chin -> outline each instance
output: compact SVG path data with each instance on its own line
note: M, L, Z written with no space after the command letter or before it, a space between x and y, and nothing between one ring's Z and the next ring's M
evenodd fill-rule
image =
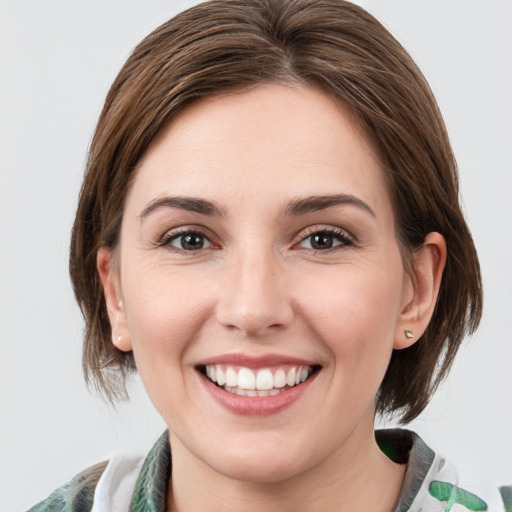
M240 458L240 460L230 464L223 464L222 467L212 468L233 480L249 483L258 484L280 484L297 476L306 470L302 467L298 467L298 462L295 457L295 461L276 461L276 457L270 456L263 460L252 460L245 458Z
M206 461L213 470L233 480L258 484L278 484L291 479L303 473L316 464L317 460L312 460L312 454L308 452L311 442L306 444L307 448L284 442L276 443L269 440L265 441L263 436L241 447L234 444L224 448L222 460L215 456L215 460Z

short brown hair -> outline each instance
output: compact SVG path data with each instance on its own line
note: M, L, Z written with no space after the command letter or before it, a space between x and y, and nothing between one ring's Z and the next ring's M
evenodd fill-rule
M358 6L341 0L213 0L189 9L157 28L137 46L111 86L92 141L71 240L70 271L75 293L86 322L83 362L86 379L92 380L111 400L123 396L126 372L134 368L133 356L113 347L103 291L96 266L96 254L101 247L117 247L125 199L136 165L158 132L177 113L199 99L269 83L296 83L317 87L350 108L369 137L386 176L395 213L399 241L406 267L414 250L421 246L427 234L437 230L447 241L447 259L437 304L430 324L420 340L407 349L394 351L376 401L378 413L398 413L404 423L413 419L425 408L434 390L447 373L464 336L478 327L482 308L482 286L476 250L459 206L457 169L441 114L426 80L406 51L379 22Z

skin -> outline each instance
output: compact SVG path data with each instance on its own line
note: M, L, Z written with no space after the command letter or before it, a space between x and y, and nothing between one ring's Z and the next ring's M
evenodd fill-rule
M121 350L133 350L140 376L153 403L169 427L174 468L167 510L310 510L391 511L397 500L405 469L383 456L373 438L375 398L393 349L402 349L414 343L428 325L436 299L446 255L444 240L438 233L429 234L423 247L414 254L414 273L406 273L397 241L393 209L378 160L350 113L317 89L268 85L244 92L201 101L181 113L159 134L143 157L127 198L115 266L107 248L98 252L98 268L103 282L114 339ZM300 398L278 413L246 416L225 409L206 392L197 365L206 359L228 354L248 356L275 355L304 359L322 367ZM339 204L296 215L285 215L287 204L298 199L342 193L365 203ZM216 204L223 216L207 215L174 206L151 207L156 200L172 196L200 198ZM201 249L193 251L183 249L183 230L200 230ZM312 234L335 229L336 235L326 233L333 247L314 246ZM415 333L411 340L404 335L405 328Z

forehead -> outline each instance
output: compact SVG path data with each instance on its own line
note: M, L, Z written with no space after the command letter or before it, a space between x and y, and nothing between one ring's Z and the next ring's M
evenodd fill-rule
M199 101L176 116L156 137L140 161L135 182L129 195L146 196L147 201L160 194L185 195L198 195L226 199L241 193L281 196L297 196L342 193L354 194L379 208L389 206L389 199L382 171L370 145L351 112L318 89L302 86L265 85L254 89Z

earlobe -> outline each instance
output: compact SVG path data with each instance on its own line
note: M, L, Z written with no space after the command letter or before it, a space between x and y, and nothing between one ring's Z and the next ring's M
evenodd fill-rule
M447 252L445 239L440 233L432 232L427 235L423 244L413 255L413 269L409 277L412 288L412 296L401 312L396 330L394 348L399 349L407 348L416 342L424 333L433 314L440 288Z
M97 268L99 273L103 288L107 310L111 326L112 334L112 342L119 350L127 352L132 350L131 341L127 325L125 309L122 301L117 270L113 262L112 251L106 247L102 247L98 252L97 257Z

